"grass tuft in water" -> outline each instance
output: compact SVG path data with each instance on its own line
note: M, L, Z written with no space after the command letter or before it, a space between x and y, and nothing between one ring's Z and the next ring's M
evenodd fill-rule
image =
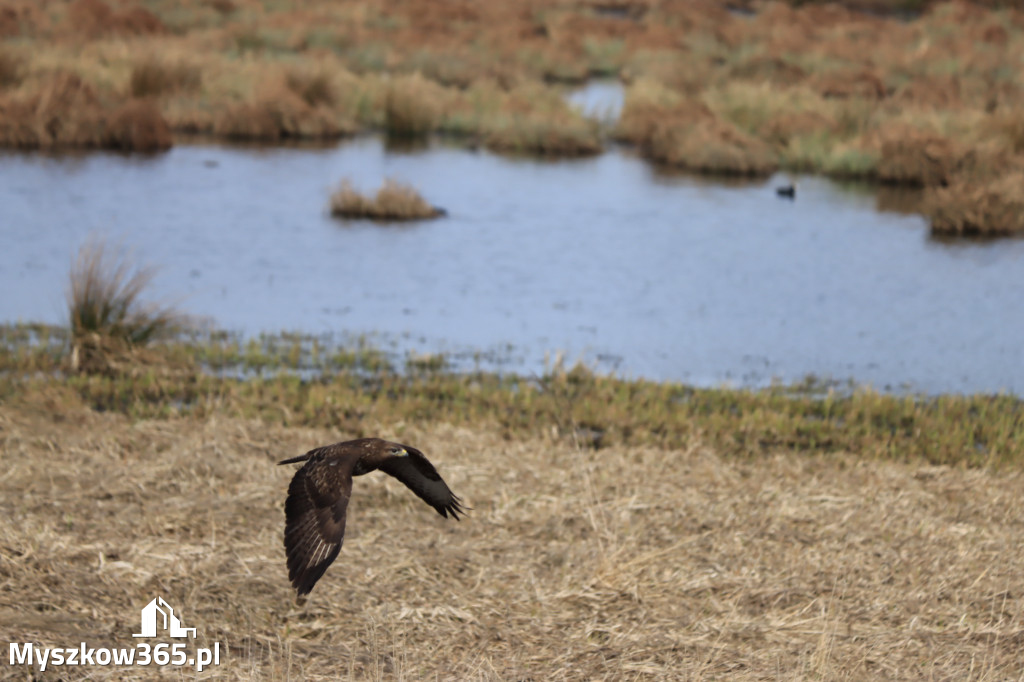
M108 367L112 358L124 354L158 339L169 337L186 325L186 318L174 308L144 302L143 298L155 275L155 269L138 264L124 249L114 249L95 237L81 247L71 269L67 301L72 348L71 365L73 370L90 371Z
M388 179L372 198L355 190L349 181L344 181L339 189L331 196L330 203L331 214L338 217L355 219L362 218L385 221L421 220L441 217L447 214L444 210L431 205L413 187Z

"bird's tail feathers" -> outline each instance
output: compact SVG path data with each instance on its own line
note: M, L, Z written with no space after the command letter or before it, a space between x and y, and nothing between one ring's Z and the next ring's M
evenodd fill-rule
M311 456L312 452L311 451L304 454L294 457L283 460L278 462L278 465L282 465L301 462L306 461Z

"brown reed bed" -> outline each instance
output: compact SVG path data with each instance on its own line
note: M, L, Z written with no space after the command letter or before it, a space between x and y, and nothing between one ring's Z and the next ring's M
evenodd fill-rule
M394 138L424 138L437 128L442 99L445 95L444 88L423 78L418 72L410 76L399 77L391 80L386 84L384 111L384 126L388 136Z
M123 100L117 104L106 103L89 84L72 72L59 72L26 94L12 95L0 101L0 145L24 149L108 148L128 151L152 152L169 148L172 144L170 128L160 112L152 103L133 99Z
M1024 173L1019 170L982 184L965 179L933 190L925 198L924 211L930 222L932 233L939 236L952 237L992 237L1024 235Z
M137 98L158 97L183 92L191 93L200 90L202 82L201 71L195 64L166 61L155 55L144 57L132 65L128 88L132 95Z
M496 116L486 122L481 131L485 147L499 152L556 157L577 157L594 155L604 151L597 125L581 117L568 114L563 119L544 115L529 114L520 116Z
M633 88L624 108L616 133L619 139L636 144L646 157L659 164L708 173L738 175L767 175L778 168L777 154L766 143L718 117L702 102L684 97L651 82L642 82Z
M365 218L382 221L403 221L432 219L442 217L447 214L445 210L431 205L411 186L388 179L372 197L359 193L346 179L330 198L330 211L333 216L351 219Z
M156 273L155 269L138 264L125 250L94 238L81 247L71 269L67 297L71 350L67 365L72 372L117 374L124 370L131 372L160 362L160 354L141 350L149 343L175 334L186 325L186 317L170 306L163 306L144 301L144 296Z
M633 84L616 137L633 142L653 161L710 173L765 174L777 167L921 186L951 182L957 157L992 143L1008 144L1021 156L1019 112L1024 103L1024 82L1014 65L1024 57L1024 13L1000 2L920 2L911 17L885 15L886 10L907 10L905 3L870 0L843 3L749 3L749 17L730 11L724 1L649 3L562 3L549 0L486 3L407 1L383 11L370 2L238 3L110 3L103 0L77 0L40 13L30 2L11 5L0 26L11 38L0 61L0 144L8 147L116 146L124 136L107 135L107 115L130 98L149 97L173 130L270 141L299 137L329 138L363 129L385 130L393 137L421 138L435 132L461 136L501 152L569 156L599 152L606 131L551 103L561 98L561 85L603 73ZM55 115L37 99L59 73L73 73L98 101L75 106L76 116ZM912 131L906 140L893 139L892 130Z

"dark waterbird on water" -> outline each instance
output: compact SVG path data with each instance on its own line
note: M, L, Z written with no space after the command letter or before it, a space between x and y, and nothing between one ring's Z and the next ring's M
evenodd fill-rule
M446 519L449 515L457 520L466 510L422 452L416 448L375 438L364 438L321 447L299 456L283 460L279 464L306 462L295 474L289 486L285 508L286 524L284 541L291 584L295 587L300 604L339 553L344 537L347 507L351 494L353 477L366 474L378 469L398 479Z
M797 184L798 183L794 182L792 184L781 186L776 188L777 195L781 198L795 199Z

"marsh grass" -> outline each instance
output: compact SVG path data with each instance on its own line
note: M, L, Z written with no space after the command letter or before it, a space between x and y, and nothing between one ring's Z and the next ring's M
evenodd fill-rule
M289 90L295 93L307 104L314 107L321 105L328 107L333 107L337 105L340 98L337 87L330 75L324 68L313 70L303 70L293 69L288 71L285 77L285 82Z
M173 142L169 126L157 107L149 102L131 99L112 104L76 73L60 70L21 89L7 98L0 100L0 144L25 149L110 148L126 151L153 152L169 148Z
M190 93L200 89L202 83L201 72L198 66L182 62L168 62L155 55L150 55L133 65L129 80L129 89L133 97L158 97L181 92Z
M878 168L878 176L881 181L894 184L903 184L919 187L934 187L948 185L961 162L964 152L952 141L938 135L921 133L916 131L900 130L883 141L880 151L881 156Z
M445 211L428 203L414 188L388 178L372 197L361 194L346 180L332 195L330 201L330 210L332 215L343 218L366 218L383 221L425 220L445 216Z
M599 125L573 112L560 116L536 114L496 116L486 121L481 128L485 146L494 151L517 154L559 157L575 157L596 155L603 151Z
M20 85L25 75L25 60L19 55L8 49L0 49L0 90L16 87Z
M22 61L0 60L0 144L18 148L132 147L130 117L121 116L117 134L109 130L111 114L133 97L157 97L159 114L180 131L273 142L293 138L332 138L362 129L383 130L393 138L421 138L439 131L503 153L569 157L600 152L605 132L552 104L561 94L545 81L578 81L594 74L620 74L625 83L656 83L661 92L645 103L633 86L615 137L634 142L651 161L701 172L763 175L776 167L924 186L965 181L948 173L947 159L931 160L937 144L887 143L886 130L899 128L948 141L960 154L998 143L1019 157L1024 149L1020 112L1024 90L1017 65L1024 56L1024 26L1015 7L986 8L977 3L929 2L910 18L885 15L898 4L866 0L853 3L883 14L862 13L824 3L749 3L750 17L729 11L720 3L533 3L444 4L410 0L385 12L364 0L347 3L174 3L118 4L101 0L77 0L45 11L23 2L0 15L0 31L13 39L3 52ZM690 116L697 105L707 108L704 116ZM970 177L977 187L996 180Z
M629 381L596 374L580 366L568 370L556 365L539 377L502 376L485 372L455 373L447 368L457 366L441 355L398 357L366 339L350 339L337 345L316 339L285 336L244 341L227 335L210 335L160 344L167 354L183 363L205 367L211 372L149 388L122 376L70 378L65 386L78 401L94 409L119 411L133 418L151 418L169 412L205 419L216 414L267 420L293 426L340 428L364 434L360 421L370 415L383 423L422 420L469 428L484 424L511 439L546 438L599 450L613 446L675 448L698 436L724 456L750 459L772 446L817 457L851 452L868 460L926 461L931 464L1024 467L1024 410L1019 399L1009 396L904 396L881 394L868 389L842 390L815 385L772 388L758 391L690 387L681 384ZM56 370L64 332L33 327L12 327L0 335L4 371L0 373L0 397L43 388L52 380L33 382L34 372ZM217 395L216 407L202 397Z
M332 91L326 82L318 82L318 77L304 78L293 73L268 80L261 84L251 99L234 103L222 109L212 123L214 133L233 139L242 140L276 141L290 139L336 139L356 132L356 125L327 103L323 98L330 98Z
M437 125L445 89L427 80L417 73L410 76L399 77L391 80L387 83L384 109L385 119L385 130L388 136L398 138L422 138L434 131Z
M932 233L941 236L954 237L963 236L984 237L1015 236L1024 235L1024 172L1017 170L990 182L980 183L967 180L955 182L946 187L935 188L925 197L924 211L930 222Z
M166 339L186 325L186 317L172 307L144 302L144 296L155 275L155 270L138 264L122 249L114 248L96 238L81 246L71 269L67 300L72 347L70 366L73 371L107 371L116 364L130 364L132 351L159 339Z
M704 101L682 95L656 82L641 80L628 90L622 114L615 132L617 139L637 145L644 156L659 164L707 173L735 175L766 175L778 168L778 154L766 143L716 114Z

